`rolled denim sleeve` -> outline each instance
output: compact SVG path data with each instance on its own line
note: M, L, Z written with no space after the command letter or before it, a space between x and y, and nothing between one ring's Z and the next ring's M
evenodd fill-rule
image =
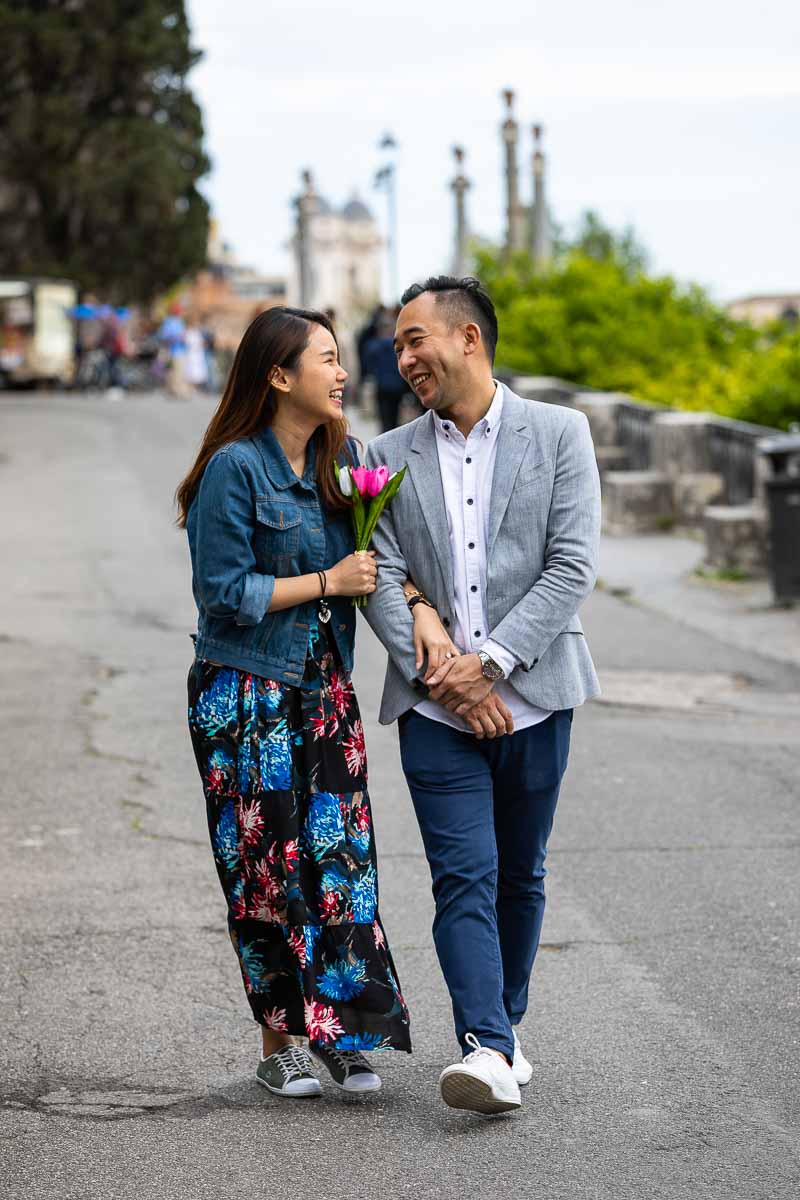
M253 543L255 528L253 488L244 466L229 448L224 448L211 459L204 473L198 493L196 583L203 604L211 616L232 618L238 625L257 625L268 611L275 584L275 576L258 572Z

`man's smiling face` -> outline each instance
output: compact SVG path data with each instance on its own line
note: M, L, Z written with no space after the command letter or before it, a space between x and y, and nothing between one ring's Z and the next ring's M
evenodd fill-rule
M444 309L438 306L434 293L424 292L402 308L397 320L394 342L400 374L412 389L423 407L437 411L449 408L457 399L466 376L464 327L459 324L451 325Z

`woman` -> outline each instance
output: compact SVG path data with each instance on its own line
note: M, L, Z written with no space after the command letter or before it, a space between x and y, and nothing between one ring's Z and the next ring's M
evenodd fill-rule
M254 1017L261 1027L262 1051L256 1079L277 1096L314 1096L322 1091L307 1050L291 1039L307 1037L310 1051L345 1092L377 1091L382 1082L360 1051L388 1048L410 1051L409 1019L377 908L377 875L362 726L350 678L355 628L353 597L375 591L376 568L373 553L356 554L348 503L335 485L334 462L356 461L342 412L343 371L331 323L320 313L275 306L257 317L245 333L219 406L206 432L197 460L177 492L179 523L188 530L198 617L195 660L189 674L189 726L203 784L216 866L227 901L229 929Z

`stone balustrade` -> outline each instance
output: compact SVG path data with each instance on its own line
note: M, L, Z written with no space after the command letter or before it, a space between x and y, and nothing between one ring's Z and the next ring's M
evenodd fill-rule
M503 379L516 392L526 398L570 406L586 414L594 441L603 490L604 530L611 535L661 531L676 527L697 530L704 534L709 567L758 574L766 568L768 535L763 483L766 466L758 450L758 440L776 431L710 414L675 410L642 401L623 393L594 391L558 378L505 375Z

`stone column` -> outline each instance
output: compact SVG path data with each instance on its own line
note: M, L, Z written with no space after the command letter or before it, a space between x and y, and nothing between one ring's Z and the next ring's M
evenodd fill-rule
M530 219L529 238L530 253L536 266L540 268L548 267L552 257L552 251L549 216L547 206L545 183L545 157L541 150L542 125L533 125L534 149L532 161L533 189L533 202Z
M466 274L468 227L466 215L465 195L471 184L464 174L463 169L465 154L462 147L457 146L452 149L456 164L456 175L451 184L451 188L455 197L455 240L453 264L453 274L460 278Z
M316 209L317 200L310 170L304 170L301 177L305 190L294 200L297 212L296 225L296 248L298 268L299 301L300 307L310 307L312 302L313 280L311 245L311 219Z
M507 222L505 248L508 254L524 248L524 215L521 208L519 198L518 169L517 160L518 126L513 114L514 94L513 90L504 90L503 95L507 111L506 118L502 126L502 134L505 150L506 210L506 218Z

